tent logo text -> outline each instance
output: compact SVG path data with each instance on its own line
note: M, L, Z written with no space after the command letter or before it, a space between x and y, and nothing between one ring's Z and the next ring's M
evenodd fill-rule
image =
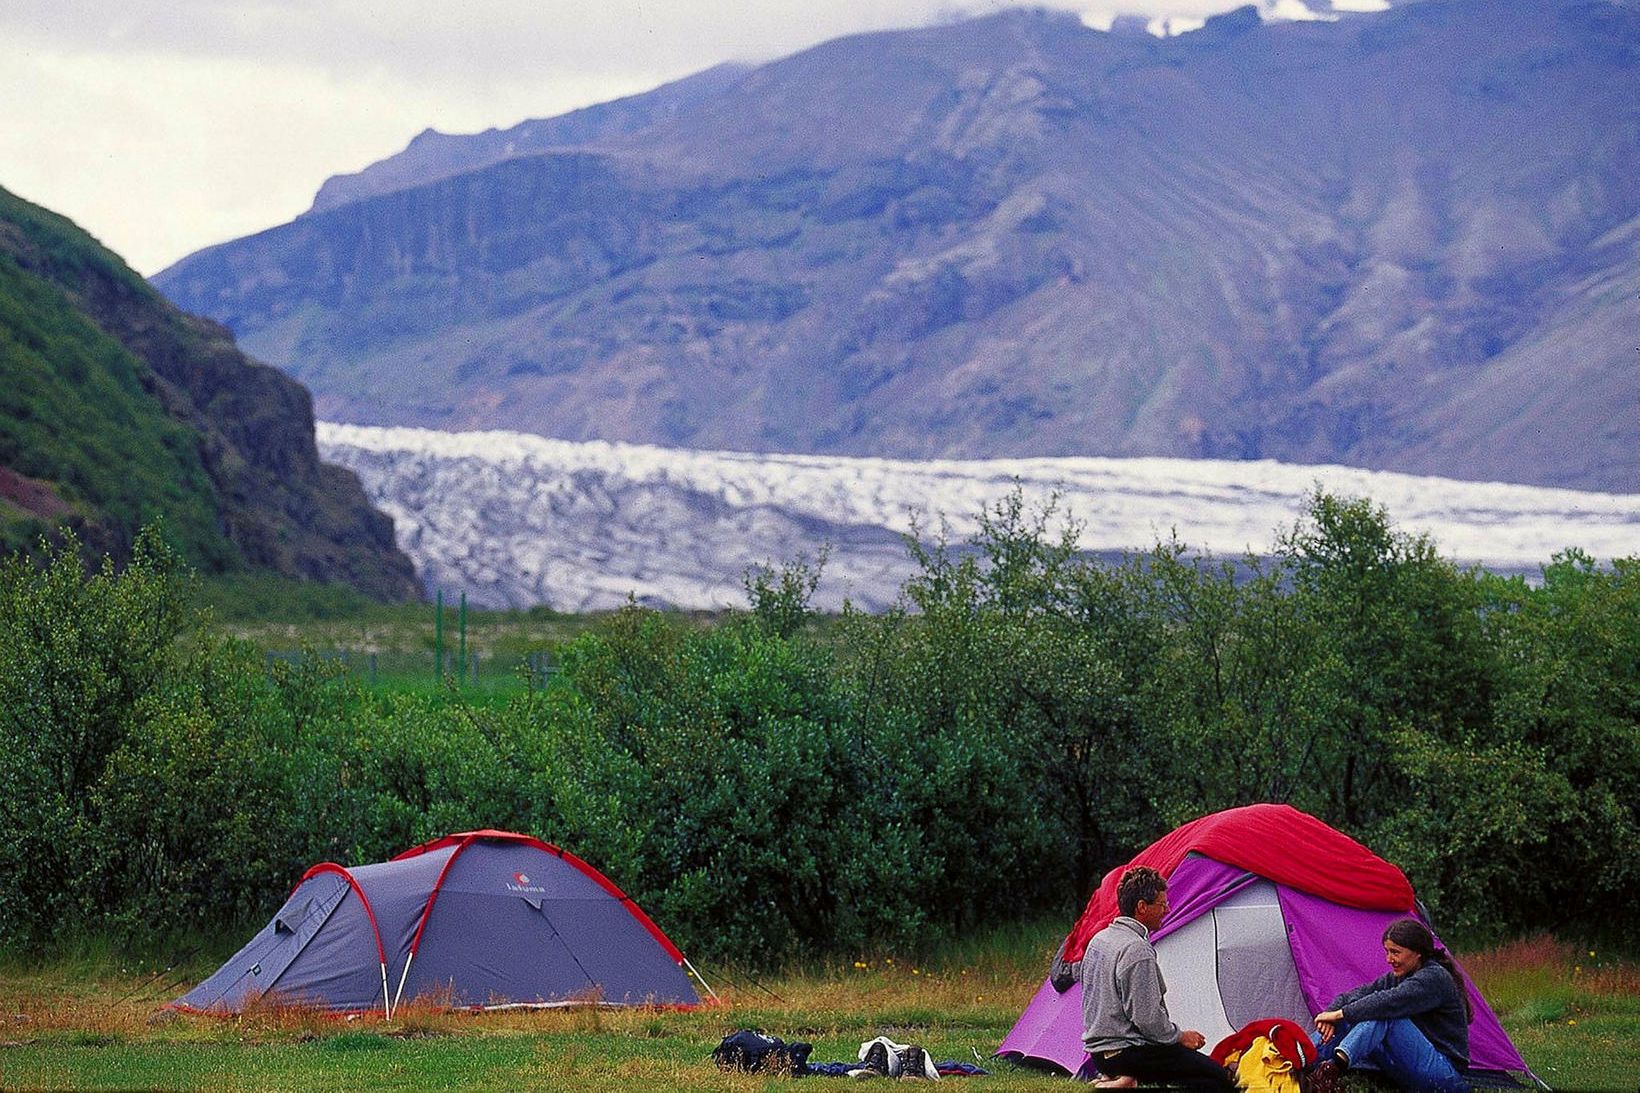
M517 872L512 875L513 879L506 884L508 889L515 892L523 892L540 893L545 891L543 887L531 884L528 876L522 872Z

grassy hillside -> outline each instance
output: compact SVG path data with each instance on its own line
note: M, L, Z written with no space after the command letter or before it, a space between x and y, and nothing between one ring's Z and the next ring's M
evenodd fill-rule
M97 553L125 560L141 526L163 519L164 533L189 564L206 573L257 572L349 585L379 600L409 600L421 595L411 563L394 545L390 520L371 507L354 475L318 461L311 398L299 384L240 352L226 329L177 310L120 259L66 219L0 189L0 549L13 550L66 523Z
M197 431L173 419L154 395L155 379L150 368L90 321L60 287L22 269L10 248L0 245L0 465L10 472L0 478L0 548L8 551L28 544L57 522L70 522L91 542L124 554L139 526L163 515L168 536L196 564L213 571L228 567L238 555L223 533L212 485L199 456L202 438ZM75 264L99 263L100 255L88 239L79 247L69 230L51 231L50 215L0 190L0 242L26 232L31 241L47 241L56 261Z

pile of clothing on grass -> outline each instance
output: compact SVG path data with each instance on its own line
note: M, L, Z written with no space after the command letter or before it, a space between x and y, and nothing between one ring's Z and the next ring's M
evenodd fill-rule
M884 1035L861 1043L856 1061L811 1063L812 1045L805 1042L786 1042L782 1038L751 1029L742 1029L725 1037L712 1053L713 1060L721 1069L802 1077L819 1076L839 1076L861 1079L881 1077L939 1080L945 1077L984 1075L988 1072L974 1064L952 1060L937 1061L920 1045L897 1043Z
M923 1046L899 1043L883 1035L860 1043L856 1061L811 1062L812 1044L799 1041L789 1042L759 1030L743 1029L724 1037L712 1053L713 1061L723 1070L797 1077L902 1078L933 1080L957 1076L981 1076L989 1073L977 1064L952 1060L936 1061ZM1300 1093L1299 1073L1315 1060L1315 1047L1302 1028L1290 1020L1273 1018L1252 1022L1219 1043L1210 1054L1212 1059L1234 1072L1238 1086L1250 1093ZM1096 1081L1096 1087L1133 1089L1138 1084L1131 1079Z

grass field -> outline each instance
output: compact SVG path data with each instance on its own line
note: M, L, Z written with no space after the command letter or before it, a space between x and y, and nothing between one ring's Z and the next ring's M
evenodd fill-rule
M194 579L189 600L212 627L253 644L273 661L315 656L374 690L443 696L482 705L502 701L525 691L524 664L549 673L559 649L601 621L600 613L563 614L541 607L517 610L461 609L455 597L446 597L441 614L436 603L379 604L346 587L291 581L272 576L239 576ZM694 625L709 625L718 617L708 613L676 612L674 617Z
M380 604L342 586L309 584L262 576L196 578L190 585L191 605L208 613L211 624L270 651L297 650L306 646L321 651L350 651L356 654L432 654L441 620L436 603ZM574 638L597 620L597 614L565 615L543 608L509 611L468 608L465 617L467 648L485 657L517 657L551 648ZM449 597L441 610L445 653L454 653L460 641L463 617L457 600Z
M0 975L0 1089L239 1089L256 1090L472 1088L751 1090L787 1081L719 1073L708 1058L719 1037L739 1027L753 1027L815 1044L814 1061L852 1059L860 1041L882 1033L926 1046L937 1059L981 1060L990 1077L949 1080L1003 1090L1064 1090L1068 1082L989 1058L1041 980L1044 952L1058 940L1056 927L1008 931L923 963L886 957L757 979L733 970L705 969L724 1004L692 1012L570 1010L472 1015L411 1009L384 1023L377 1014L348 1019L295 1011L264 1011L239 1018L155 1017L157 1004L212 970L207 959L157 978L153 967L121 966L112 954L8 967ZM1554 1089L1633 1091L1640 1085L1640 967L1541 938L1475 954L1466 962L1530 1064Z

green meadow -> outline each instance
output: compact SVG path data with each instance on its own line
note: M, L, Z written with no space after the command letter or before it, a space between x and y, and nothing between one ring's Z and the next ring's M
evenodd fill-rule
M923 958L873 957L775 973L703 967L722 1002L692 1012L582 1009L474 1014L412 1009L385 1023L377 1013L349 1019L291 1010L254 1011L238 1018L174 1016L156 1010L167 985L180 989L212 970L205 958L155 978L156 967L121 964L106 948L93 956L8 965L0 975L0 1089L234 1089L255 1090L472 1088L749 1090L790 1085L790 1079L721 1073L708 1057L721 1036L744 1026L815 1044L814 1061L852 1061L862 1040L881 1034L924 1045L938 1058L979 1062L988 1076L946 1080L999 1091L1068 1089L1068 1079L994 1060L992 1054L1038 985L1062 923L1002 930ZM1554 1089L1632 1091L1640 1072L1640 965L1542 937L1474 952L1464 961L1536 1074ZM1365 1093L1376 1085L1358 1076L1351 1083Z

